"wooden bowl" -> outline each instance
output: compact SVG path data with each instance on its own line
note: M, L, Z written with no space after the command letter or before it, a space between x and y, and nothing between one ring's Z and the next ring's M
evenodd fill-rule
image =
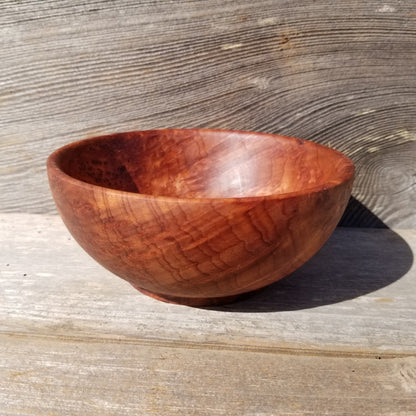
M314 255L332 233L344 210L350 195L354 173L353 163L344 155L327 147L303 140L263 133L193 129L171 129L123 133L83 140L58 149L49 158L47 164L50 185L58 210L70 232L82 247L104 267L126 280L143 293L164 301L196 306L225 303L235 300L240 295L266 286L291 273Z

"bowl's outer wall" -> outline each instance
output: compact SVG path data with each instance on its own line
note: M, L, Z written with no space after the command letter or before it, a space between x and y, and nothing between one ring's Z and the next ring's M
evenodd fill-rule
M149 197L144 195L116 191L76 181L65 175L49 160L48 173L51 190L58 209L68 229L81 246L95 259L109 270L138 287L154 293L170 296L208 298L234 295L258 289L276 281L294 271L318 251L335 228L347 204L351 192L353 177L334 187L287 198L262 198L233 200L209 199L194 200Z

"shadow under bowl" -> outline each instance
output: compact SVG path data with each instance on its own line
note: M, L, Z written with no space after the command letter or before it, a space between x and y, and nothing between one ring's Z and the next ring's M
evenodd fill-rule
M167 129L121 133L88 139L64 146L50 155L47 164L50 187L59 212L72 235L85 250L102 265L144 293L160 300L194 306L218 304L234 301L240 296L270 284L293 272L318 251L335 228L347 204L351 191L354 173L353 163L343 154L318 144L299 139L263 133L197 129Z

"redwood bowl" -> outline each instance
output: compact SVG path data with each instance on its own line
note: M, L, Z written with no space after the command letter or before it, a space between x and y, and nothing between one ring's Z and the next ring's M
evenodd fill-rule
M129 282L140 291L155 298L169 302L198 306L231 302L241 295L269 285L294 271L314 255L332 233L344 210L350 195L354 173L353 163L344 155L327 147L300 139L261 133L196 129L167 129L116 134L83 140L57 149L48 159L47 166L50 185L58 210L70 232L82 247L104 267Z

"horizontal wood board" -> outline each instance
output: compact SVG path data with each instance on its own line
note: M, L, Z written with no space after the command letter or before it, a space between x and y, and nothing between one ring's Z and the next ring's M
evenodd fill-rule
M37 415L70 416L81 414L91 416L127 415L248 416L273 416L326 415L339 416L356 415L411 416L416 414L416 357L387 359L299 356L249 351L242 352L222 350L190 349L185 346L167 346L143 345L118 341L108 342L26 336L0 335L0 400L3 416L33 416Z
M76 244L57 216L2 213L0 217L0 412L3 416L67 415L222 415L273 416L324 415L345 416L353 414L368 415L411 416L416 414L416 315L414 251L416 246L416 231L403 230L339 228L317 256L291 276L244 301L223 307L200 309L162 303L142 295L125 282L100 267Z
M0 212L55 213L48 189L45 172L45 159L52 150L68 142L100 134L122 131L168 127L206 127L261 131L286 134L316 141L345 152L356 163L357 174L353 195L361 204L350 204L344 223L351 226L374 225L372 215L388 226L398 228L416 228L416 10L413 0L382 2L374 0L364 2L285 0L252 2L239 0L170 2L166 1L62 1L6 0L1 3L0 28Z
M339 228L319 253L303 267L290 276L243 301L221 307L197 308L162 303L139 293L127 283L104 269L82 251L66 230L59 217L23 214L0 214L0 333L108 339L141 340L146 343L171 343L204 344L208 348L230 348L272 351L303 351L309 354L344 354L356 356L391 356L416 354L416 282L413 258L416 242L416 231L374 230Z

